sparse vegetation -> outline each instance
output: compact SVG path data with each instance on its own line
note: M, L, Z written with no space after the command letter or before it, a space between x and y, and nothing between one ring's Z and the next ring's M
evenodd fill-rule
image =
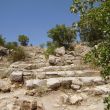
M6 48L16 50L17 46L18 48L18 43L16 42L7 42L5 45Z
M24 50L20 47L18 47L17 49L16 47L16 51L15 49L9 57L9 61L10 60L14 62L18 61L22 60L20 61L25 60L26 56L26 54Z
M0 46L4 46L5 44L5 39L1 34L0 36Z

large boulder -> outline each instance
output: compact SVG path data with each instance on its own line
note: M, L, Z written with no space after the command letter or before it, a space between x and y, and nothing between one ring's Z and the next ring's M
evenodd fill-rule
M23 82L23 72L21 71L13 71L10 76L10 80L13 82Z
M61 85L60 80L55 78L51 78L47 80L47 87L53 90L59 88Z
M50 55L49 58L49 64L51 65L55 65L59 66L64 65L64 59L61 57L57 57L53 55Z
M65 48L64 47L59 47L61 48L57 48L55 51L56 56L63 56L65 53Z
M52 65L56 65L56 57L53 55L49 55L49 63Z

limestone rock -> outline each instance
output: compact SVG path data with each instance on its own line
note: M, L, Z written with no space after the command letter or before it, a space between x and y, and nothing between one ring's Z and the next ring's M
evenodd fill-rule
M70 96L69 99L69 103L73 105L81 102L83 99L80 95L72 95L74 96Z
M46 80L40 80L34 79L36 80L27 80L26 82L26 86L28 89L39 88L37 87L42 87L46 86Z
M98 95L109 94L110 92L110 84L106 84L108 85L103 85L97 86L93 88L87 88L82 91L87 92L91 94Z
M58 89L56 88L60 87L60 83L59 79L53 78L51 78L47 80L47 87L53 89Z
M56 56L63 56L65 53L65 48L64 47L59 47L61 48L57 48L55 51Z
M69 96L65 94L64 94L60 96L60 100L59 101L63 104L67 104L69 100Z
M56 60L55 56L51 55L49 55L49 63L52 65L56 65Z
M11 88L10 82L7 80L0 80L0 91L5 92L10 92Z
M13 82L23 82L23 72L21 71L13 71L10 76L10 80Z
M49 61L50 65L58 65L56 66L64 65L64 59L60 57L57 57L53 55L50 55L49 57Z
M25 84L27 88L27 89L31 89L34 88L33 81L34 80L27 80L25 83Z
M80 89L80 85L73 85L72 83L71 88L74 90L79 90Z

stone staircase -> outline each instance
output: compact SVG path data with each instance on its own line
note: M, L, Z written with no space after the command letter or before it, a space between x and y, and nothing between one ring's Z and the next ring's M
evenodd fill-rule
M15 106L17 104L13 105L10 99L6 98L9 96L13 100L17 99L21 100L25 100L27 103L31 103L29 107L25 109L17 109L19 108L13 109L8 109L11 110L104 110L104 107L103 100L106 95L110 94L110 82L109 80L105 80L101 77L99 69L95 69L90 66L91 65L86 65L83 63L82 56L78 55L74 56L74 54L70 56L71 53L74 53L70 51L70 54L64 54L67 58L63 61L57 65L52 66L49 63L44 57L42 52L38 53L40 54L30 54L34 56L35 57L30 57L27 61L23 62L17 62L10 65L9 70L11 70L11 72L9 72L9 76L10 76L7 81L9 81L11 85L6 88L5 91L10 88L11 93L0 93L0 101L4 102L4 103L8 101L12 104L11 106ZM33 107L32 108L33 101L27 102L31 99L35 99L37 102L40 101L41 103L40 105L38 104L39 108L32 109ZM59 59L59 57L65 57L63 56L56 57ZM8 84L5 84L1 87L5 86L4 87ZM3 94L7 94L7 97L5 96ZM64 62L63 66L62 62ZM20 105L19 103L17 106ZM3 110L5 109L0 109Z

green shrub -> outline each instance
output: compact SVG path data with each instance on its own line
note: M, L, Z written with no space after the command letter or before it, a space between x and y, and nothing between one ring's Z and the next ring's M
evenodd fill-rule
M26 54L24 50L20 47L17 47L15 51L14 49L14 51L9 57L10 60L14 62L19 61L25 60L26 56Z
M105 106L105 110L110 110L110 95L104 99Z
M96 66L98 66L102 68L102 69L101 73L104 78L108 78L106 77L110 75L110 45L109 41L107 42L103 42L97 45L97 48L94 48L93 50L86 54L84 58L85 62L86 63L90 63Z

